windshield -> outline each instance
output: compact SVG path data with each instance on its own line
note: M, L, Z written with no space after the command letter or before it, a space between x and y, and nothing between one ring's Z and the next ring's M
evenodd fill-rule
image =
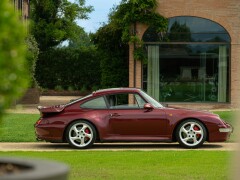
M157 101L150 96L145 92L141 90L140 92L143 97L151 104L156 108L161 108L164 106L162 105Z

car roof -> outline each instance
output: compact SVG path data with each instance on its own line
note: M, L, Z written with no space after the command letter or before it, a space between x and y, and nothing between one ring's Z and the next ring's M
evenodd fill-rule
M122 87L120 88L115 88L101 89L93 92L92 95L94 96L98 96L107 94L122 93L130 92L133 93L139 92L141 89L137 88L132 88Z

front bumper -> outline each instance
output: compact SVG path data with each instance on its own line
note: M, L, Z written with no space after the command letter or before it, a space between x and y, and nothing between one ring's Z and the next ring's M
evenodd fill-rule
M226 123L217 125L214 125L208 126L209 135L208 140L210 142L223 142L228 140L233 132L233 128L230 124Z

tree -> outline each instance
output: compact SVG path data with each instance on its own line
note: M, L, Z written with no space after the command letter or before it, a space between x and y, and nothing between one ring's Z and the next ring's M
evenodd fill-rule
M88 33L85 32L83 28L77 28L76 30L75 28L75 32L74 34L70 39L69 37L69 42L68 47L73 48L84 48L82 47L90 48L88 47L93 46L93 41L92 43Z
M31 3L32 10L32 14L31 18L33 22L32 26L31 31L35 38L38 43L40 51L44 51L52 47L54 47L74 36L75 32L80 28L75 21L77 19L88 19L87 14L91 12L94 9L90 6L85 6L85 0L75 0L74 4L67 0L32 0Z
M98 50L100 55L99 60L100 58L101 76L101 85L103 88L114 87L124 87L128 86L128 45L127 43L123 43L121 39L122 33L122 27L118 26L114 26L113 24L109 23L109 24L102 27L94 34L93 33L91 37L97 47L97 51Z
M18 99L24 92L28 84L29 75L27 71L26 62L25 58L26 58L25 34L25 30L22 21L21 23L18 14L14 10L12 4L9 3L9 0L1 0L0 7L0 67L0 119L6 107L7 108L12 104L14 100Z
M160 15L161 14L156 13L156 9L158 5L156 0L122 0L122 1L119 6L114 7L112 11L109 16L110 23L112 23L116 25L121 26L123 30L122 33L122 39L123 41L128 43L130 41L138 41L138 39L136 39L136 30L134 26L137 23L142 23L151 26L156 27L157 31L159 32L166 31L167 25L167 19Z
M102 53L101 62L102 75L101 82L102 86L107 87L128 86L128 58L129 50L128 43L135 43L135 48L134 55L135 59L140 60L144 60L145 56L141 40L137 37L135 28L136 23L143 23L150 26L156 26L158 32L165 31L167 27L167 20L163 17L155 12L157 5L156 0L122 0L122 2L117 6L113 8L109 15L109 22L99 29L92 37L92 39L100 52Z

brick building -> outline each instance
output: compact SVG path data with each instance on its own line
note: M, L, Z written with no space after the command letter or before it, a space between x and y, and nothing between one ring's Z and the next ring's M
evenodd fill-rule
M13 4L15 9L20 11L20 12L22 16L23 20L27 20L29 18L30 10L30 0L11 0Z
M148 27L142 24L137 24L137 34L144 42L144 46L149 61L146 65L134 59L133 56L134 45L130 45L129 74L129 87L141 87L158 100L172 105L186 107L206 108L210 109L217 108L235 108L239 107L240 78L239 72L240 66L240 0L193 0L189 1L185 0L158 0L158 6L157 11L169 20L168 27L168 31L160 33L155 31L154 27Z

